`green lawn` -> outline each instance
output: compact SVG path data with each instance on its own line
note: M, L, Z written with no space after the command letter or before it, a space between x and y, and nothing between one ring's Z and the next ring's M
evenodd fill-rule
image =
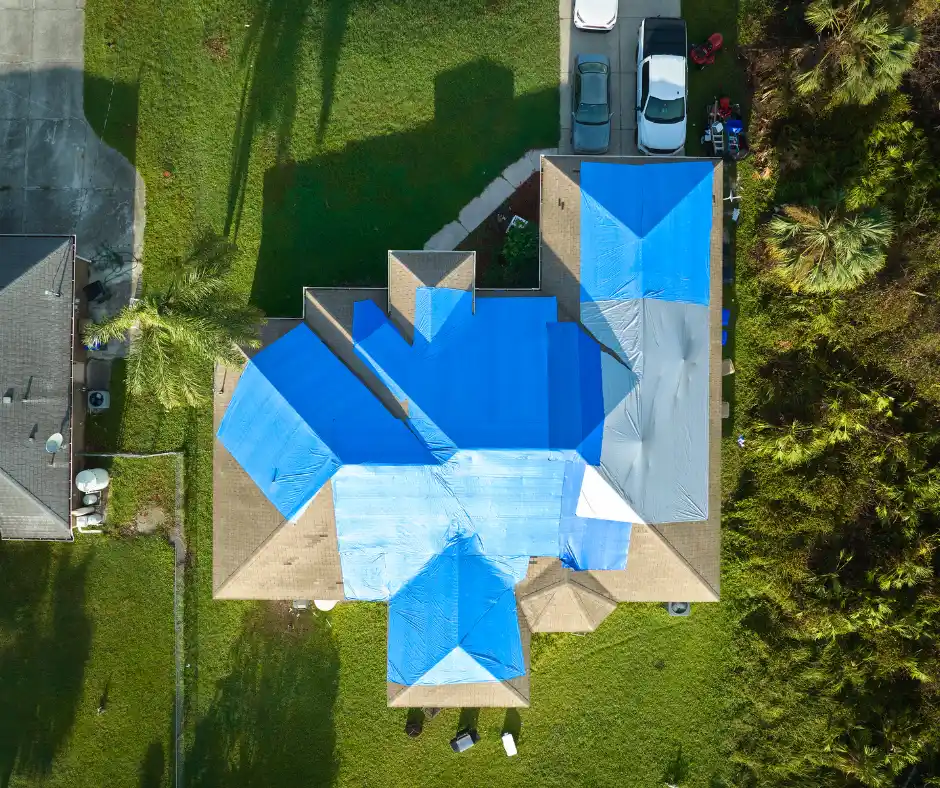
M225 668L197 723L186 766L189 783L200 786L237 785L438 786L442 785L517 786L621 785L662 787L665 768L681 753L688 770L688 785L720 785L726 631L720 606L698 605L689 619L671 619L659 605L623 605L591 635L539 636L533 646L532 708L513 712L482 709L475 724L483 740L470 753L457 758L447 744L469 711L447 710L428 722L420 739L412 740L403 733L407 711L385 707L385 605L357 603L340 606L329 615L307 613L294 620L285 604L241 606L238 635L230 645ZM498 737L505 728L518 731L520 758L506 759Z
M134 159L148 186L145 285L158 286L179 257L206 228L228 232L241 248L236 284L270 315L299 315L302 285L384 284L388 248L419 248L507 165L532 148L558 144L558 44L556 8L552 0L449 0L442 2L355 3L350 0L275 2L271 0L89 0L86 12L86 112L108 141Z
M162 538L113 539L105 536L85 536L73 544L0 543L0 577L4 583L0 608L0 784L13 788L98 786L155 788L172 785L172 735L174 690L173 593L173 551ZM97 713L102 696L106 696L105 713Z
M738 37L737 32L738 3L731 0L686 0L682 4L683 17L686 21L690 46L703 42L713 33L718 32L724 36L723 49L717 54L715 63L701 69L689 60L689 116L686 151L688 155L714 155L710 144L703 146L700 141L705 129L707 108L717 97L728 96L732 102L741 104L743 113L747 113L749 106L748 95L741 61L737 56Z
M506 166L528 149L555 145L558 137L558 8L553 0L402 2L218 0L88 0L86 27L86 114L109 141L133 159L148 185L144 287L159 287L194 240L208 228L228 233L241 248L234 281L242 294L273 315L299 314L301 285L384 284L386 249L419 247ZM697 606L691 620L672 620L657 606L624 606L593 636L544 638L535 643L532 708L521 713L520 759L505 759L496 737L505 713L484 711L478 720L484 743L459 760L446 749L460 712L443 712L416 742L403 735L405 712L386 709L384 691L386 610L381 605L342 605L329 618L307 615L294 622L277 606L211 600L211 415L207 410L164 412L146 398L125 398L117 366L112 413L90 432L96 447L145 452L183 449L186 457L186 535L191 554L187 572L186 774L188 784L211 786L437 785L612 784L658 787L681 742L693 785L706 785L721 768L722 676L725 630L720 607Z

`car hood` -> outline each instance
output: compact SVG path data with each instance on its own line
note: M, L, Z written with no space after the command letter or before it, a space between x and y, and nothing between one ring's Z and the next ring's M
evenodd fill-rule
M611 131L611 123L591 125L582 124L575 122L573 126L573 144L576 152L604 152L609 148Z
M618 0L577 0L575 4L575 12L582 22L586 25L594 27L604 27L617 15L618 7Z
M686 130L686 121L667 124L650 122L641 113L638 124L638 142L644 147L672 151L677 150L685 144Z

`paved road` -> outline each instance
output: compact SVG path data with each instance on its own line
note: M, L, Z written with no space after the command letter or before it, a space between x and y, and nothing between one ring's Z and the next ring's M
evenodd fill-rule
M636 155L635 137L636 49L638 31L641 20L648 16L681 16L680 0L620 0L617 24L612 31L604 33L587 32L576 29L572 22L573 0L559 0L560 44L560 75L561 79L560 102L561 137L559 149L564 153L570 152L571 106L571 71L575 57L579 54L603 54L610 58L612 69L612 138L609 153L613 155Z
M144 219L144 185L133 166L119 154L99 141L85 120L83 112L83 64L84 0L0 0L0 233L76 233L79 256L90 258L106 246L128 258L141 256ZM123 288L130 296L130 265ZM110 282L113 288L122 289L120 275Z

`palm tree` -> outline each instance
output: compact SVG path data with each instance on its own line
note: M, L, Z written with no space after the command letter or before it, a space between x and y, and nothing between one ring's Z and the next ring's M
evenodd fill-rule
M768 224L768 246L772 257L777 263L777 273L796 290L818 293L852 289L883 267L886 257L886 250L893 236L893 223L889 212L883 209L847 215L834 211L824 214L814 207L784 206L781 213L773 217Z
M897 88L904 73L911 67L918 48L918 33L913 27L893 25L886 11L871 9L869 0L854 0L842 6L831 0L815 0L807 7L806 18L820 36L820 41L797 55L814 55L815 64L796 78L796 89L800 94L810 95L823 91L830 92L830 106L852 103L868 105L883 93Z
M129 333L131 339L127 370L127 389L134 395L151 394L166 408L204 404L210 400L210 371L213 363L241 366L245 358L237 346L259 347L258 328L263 319L261 312L241 300L226 283L225 276L231 267L236 249L223 238L209 234L200 242L164 291L153 293L133 302L112 317L86 328L83 338L87 346L94 346L112 340L124 340Z

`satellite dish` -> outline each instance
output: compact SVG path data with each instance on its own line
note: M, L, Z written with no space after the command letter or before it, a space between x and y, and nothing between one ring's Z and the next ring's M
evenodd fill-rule
M50 465L54 465L55 455L61 447L64 439L61 433L57 432L50 436L45 443L45 451L51 455Z

